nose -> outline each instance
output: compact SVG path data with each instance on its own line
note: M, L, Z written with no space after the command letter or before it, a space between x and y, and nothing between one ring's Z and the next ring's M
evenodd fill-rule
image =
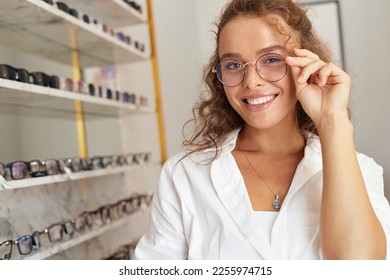
M245 67L245 73L244 78L242 84L246 87L250 89L255 88L259 86L262 86L266 82L259 74L256 68L256 64L253 62L248 62L244 65Z

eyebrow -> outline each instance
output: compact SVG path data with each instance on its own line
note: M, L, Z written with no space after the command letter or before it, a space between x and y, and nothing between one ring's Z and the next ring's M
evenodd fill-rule
M287 51L286 48L280 45L272 45L267 47L266 47L257 51L256 52L256 56L260 56L260 55L269 53L273 52L277 50L281 50L285 52ZM242 58L242 56L238 53L225 53L220 57L220 61L221 60L229 58Z

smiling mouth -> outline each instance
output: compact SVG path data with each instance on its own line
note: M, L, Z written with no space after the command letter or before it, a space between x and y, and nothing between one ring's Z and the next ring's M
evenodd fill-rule
M249 98L242 100L246 103L253 106L259 106L267 103L271 101L277 97L278 95L276 94L274 95L270 95L262 97L254 98Z

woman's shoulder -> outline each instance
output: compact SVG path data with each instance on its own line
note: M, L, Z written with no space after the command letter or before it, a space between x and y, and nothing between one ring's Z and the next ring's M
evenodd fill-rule
M206 162L208 159L210 161L211 157L210 153L205 150L195 150L187 149L179 152L169 157L163 165L164 168L172 170L173 169L177 167L181 167L197 165Z
M181 161L184 160L187 155L187 152L184 150L177 152L169 157L164 163L163 166L166 167L172 167L176 165Z
M224 155L229 154L234 149L239 129L236 129L225 135L223 142L216 146L212 145L203 147L197 146L191 146L184 149L170 156L164 164L168 168L172 168L176 166L191 165L207 165L217 159Z

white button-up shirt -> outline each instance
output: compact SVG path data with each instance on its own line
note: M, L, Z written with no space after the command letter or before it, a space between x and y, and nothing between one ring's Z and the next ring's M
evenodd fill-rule
M297 168L289 190L278 214L272 226L264 225L253 210L242 176L231 152L235 146L239 129L229 134L221 147L221 152L217 159L209 163L215 154L215 150L211 148L183 158L184 153L180 153L172 157L164 164L158 186L154 195L150 218L150 227L138 243L135 253L136 259L303 259L322 259L319 237L319 226L322 189L322 161L319 137L313 136L307 142L303 158ZM388 241L390 234L390 206L384 195L383 170L374 160L358 152L358 159L373 208L383 227ZM389 241L386 250L389 257L390 250ZM266 228L271 229L268 233Z

